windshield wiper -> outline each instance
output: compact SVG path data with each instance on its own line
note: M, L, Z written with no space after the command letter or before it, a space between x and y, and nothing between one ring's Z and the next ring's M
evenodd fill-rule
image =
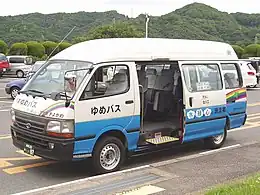
M43 92L38 90L32 89L24 91L18 91L21 93L28 94L28 92L38 93L41 94L45 94Z
M20 93L28 95L30 94L30 95L42 97L45 99L46 99L46 94L45 96L44 92L38 90L32 89L29 90L21 91L18 92Z

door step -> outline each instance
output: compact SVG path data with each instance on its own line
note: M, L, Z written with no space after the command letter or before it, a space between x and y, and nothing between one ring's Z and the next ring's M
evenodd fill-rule
M177 141L180 139L178 138L167 136L161 136L163 137L159 137L148 139L146 139L146 142L157 145L160 144L162 144L172 142Z

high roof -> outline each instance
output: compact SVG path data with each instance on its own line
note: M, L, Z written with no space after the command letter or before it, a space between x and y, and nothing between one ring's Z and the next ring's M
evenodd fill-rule
M236 54L232 47L229 44L220 42L197 40L171 39L159 38L111 38L109 39L99 39L87 41L75 44L53 56L51 59L61 59L74 60L87 61L95 63L111 61L120 61L151 60L154 58L168 58L172 60L236 60L238 59Z

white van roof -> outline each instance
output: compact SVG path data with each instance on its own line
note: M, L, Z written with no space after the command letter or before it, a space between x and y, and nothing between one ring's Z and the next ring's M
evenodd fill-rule
M231 45L226 43L210 41L198 40L172 39L160 38L110 38L108 39L96 39L75 44L53 56L51 59L88 61L94 63L114 61L150 61L157 58L168 58L171 60L239 60Z

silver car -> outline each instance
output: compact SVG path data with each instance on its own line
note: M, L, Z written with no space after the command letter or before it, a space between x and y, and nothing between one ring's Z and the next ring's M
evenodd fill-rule
M22 56L16 55L18 56L7 56L8 61L10 65L10 68L6 70L5 75L15 75L19 78L23 78L29 71L32 65L25 62L32 61L32 58L29 56ZM29 59L31 60L28 60Z

